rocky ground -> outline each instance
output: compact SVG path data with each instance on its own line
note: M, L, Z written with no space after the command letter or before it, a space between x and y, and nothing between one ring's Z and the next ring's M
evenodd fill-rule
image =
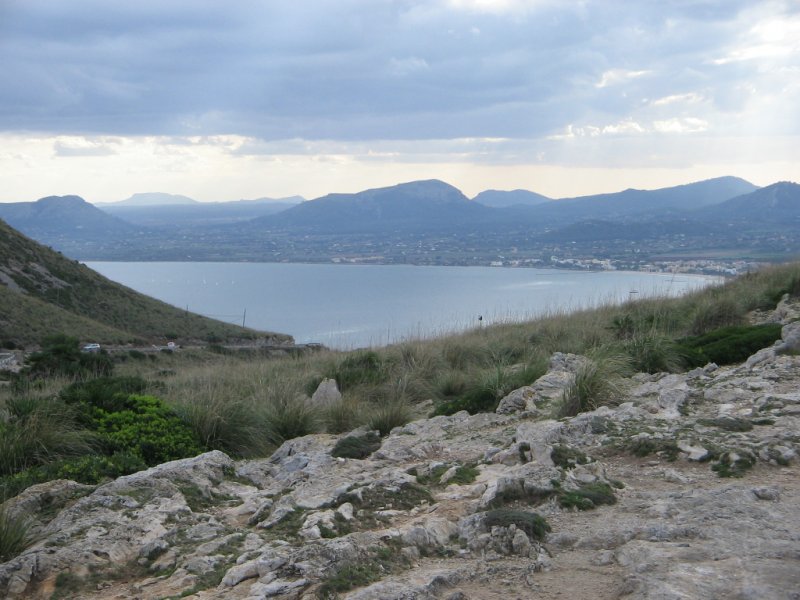
M459 414L420 420L394 430L368 458L332 457L337 437L319 434L286 442L270 459L236 462L218 451L166 464L95 487L60 480L31 488L9 503L9 510L35 517L38 541L20 556L0 566L0 596L11 598L76 598L141 599L181 597L204 599L320 598L377 599L591 599L800 598L800 481L796 457L800 446L800 356L785 351L786 341L738 366L719 368L712 365L685 374L637 375L627 382L627 402L558 421L547 418L547 408L569 381L581 357L554 355L548 375L505 398L496 414ZM784 339L798 333L797 323L784 327Z

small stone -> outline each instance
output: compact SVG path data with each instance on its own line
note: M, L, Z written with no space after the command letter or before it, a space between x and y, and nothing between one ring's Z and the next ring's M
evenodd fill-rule
M779 488L775 487L759 487L757 488L753 488L752 491L757 498L761 500L770 501L778 501L780 497L780 492Z

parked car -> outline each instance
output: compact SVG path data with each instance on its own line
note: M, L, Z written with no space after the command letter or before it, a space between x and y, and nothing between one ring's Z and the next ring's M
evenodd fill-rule
M101 348L100 344L98 343L88 343L82 347L82 352L93 353L99 352Z

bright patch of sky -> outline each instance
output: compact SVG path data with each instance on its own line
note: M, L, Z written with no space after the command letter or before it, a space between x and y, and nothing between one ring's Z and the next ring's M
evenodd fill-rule
M655 3L597 0L570 3L551 0L309 0L299 3L199 0L140 0L136 2L9 0L0 3L0 145L1 201L29 201L45 195L76 193L91 201L119 200L142 190L182 193L204 201L301 194L309 198L426 178L442 178L472 196L485 189L525 188L554 197L678 184L719 175L738 175L761 185L800 177L800 4L793 0L667 0Z

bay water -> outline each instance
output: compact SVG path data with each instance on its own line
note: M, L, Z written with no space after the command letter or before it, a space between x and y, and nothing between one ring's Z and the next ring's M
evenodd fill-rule
M298 343L316 342L338 349L385 345L407 339L435 336L500 322L519 321L549 312L579 309L603 303L657 295L674 296L720 281L715 277L656 273L607 271L595 272L529 268L256 263L146 262L86 262L88 266L112 280L183 309L252 328L291 334Z

